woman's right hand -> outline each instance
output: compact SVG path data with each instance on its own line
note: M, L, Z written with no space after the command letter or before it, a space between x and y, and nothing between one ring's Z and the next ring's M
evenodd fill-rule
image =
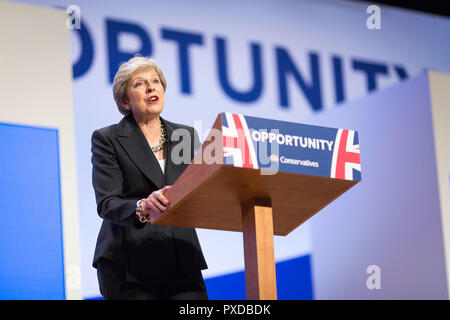
M166 186L161 189L152 192L145 200L142 206L143 212L145 217L149 217L155 214L161 214L166 211L169 207L169 201L164 194L173 186Z

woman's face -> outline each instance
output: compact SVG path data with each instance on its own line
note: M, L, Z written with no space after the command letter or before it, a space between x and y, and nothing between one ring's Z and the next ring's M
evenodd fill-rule
M127 93L128 101L125 107L131 110L135 118L140 119L149 115L159 115L162 111L164 107L164 88L156 71L151 68L139 70L134 73L129 82L127 88Z

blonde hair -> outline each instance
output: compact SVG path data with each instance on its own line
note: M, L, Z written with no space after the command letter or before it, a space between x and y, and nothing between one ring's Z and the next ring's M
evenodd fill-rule
M127 89L128 83L132 76L136 71L150 68L155 70L159 77L165 92L166 88L166 80L161 69L158 64L154 59L140 56L136 56L121 65L114 78L113 85L113 93L114 99L119 110L123 115L128 115L131 111L123 107L122 103L128 101L127 93Z

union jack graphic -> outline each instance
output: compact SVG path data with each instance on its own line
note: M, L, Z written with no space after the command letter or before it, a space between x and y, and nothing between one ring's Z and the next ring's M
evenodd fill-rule
M360 151L357 133L355 136L355 131L351 130L342 129L338 129L334 145L333 155L331 169L331 178L336 178L349 180L353 180L353 174L354 170L361 172L360 155Z
M222 126L224 157L229 157L226 162L227 164L231 164L236 167L249 168L258 169L258 163L254 145L244 116L239 114L223 113L226 117L222 117L223 121Z

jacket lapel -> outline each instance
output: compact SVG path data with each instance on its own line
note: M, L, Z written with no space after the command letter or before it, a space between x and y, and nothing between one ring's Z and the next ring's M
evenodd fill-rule
M134 120L133 115L128 116L123 118L119 125L117 138L119 142L125 150L131 159L147 178L150 179L160 190L165 184L165 178L160 168L160 166L149 145L145 137L137 124Z
M171 156L173 148L177 141L172 141L172 135L173 131L178 128L174 124L166 120L161 117L161 119L166 129L167 139L167 152L166 156L165 175L165 180L167 185L172 185L177 179L183 170L187 165L182 165L184 164L178 165L174 164Z

